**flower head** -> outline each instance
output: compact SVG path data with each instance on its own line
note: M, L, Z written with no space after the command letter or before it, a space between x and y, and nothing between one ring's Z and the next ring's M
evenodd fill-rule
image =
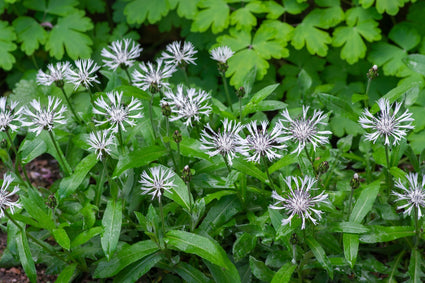
M155 65L150 62L139 64L141 71L135 70L132 75L134 81L134 85L140 88L145 91L150 90L153 94L163 88L169 89L169 83L163 80L170 77L176 70L175 65L171 64L163 64L163 59L157 59Z
M54 65L52 64L48 64L47 69L48 67L48 72L44 72L40 69L37 74L36 80L38 85L42 85L49 86L53 83L60 87L63 86L66 74L70 68L70 63L68 62L58 62Z
M208 123L205 128L202 132L201 139L202 144L200 149L210 150L206 152L210 157L220 154L225 158L226 158L228 163L232 166L232 161L235 157L237 152L241 153L239 132L241 131L243 127L240 123L234 121L230 121L226 118L223 122L223 131L214 132Z
M57 124L66 124L66 120L63 114L67 109L65 105L61 105L61 99L52 96L48 96L48 104L47 108L41 105L40 101L35 99L29 103L34 108L32 112L28 107L24 107L23 112L29 119L29 121L23 121L22 124L23 126L34 127L29 129L30 132L36 132L36 135L39 135L43 129L50 131L52 131L56 123Z
M138 182L142 184L141 191L142 189L142 194L148 194L152 195L152 199L158 196L159 202L164 191L168 191L172 188L176 186L173 181L174 173L173 171L167 168L160 166L156 166L158 167L153 167L149 169L149 173L145 171L141 174L141 180Z
M232 51L230 47L226 46L221 46L223 47L218 47L210 51L211 57L214 60L220 63L226 64L228 59L233 56L234 52Z
M100 83L97 79L96 72L101 68L91 59L84 59L80 60L76 60L75 63L77 70L74 71L71 67L66 74L66 78L68 82L74 84L76 90L81 84L86 88L91 87L93 82Z
M89 150L94 150L97 155L97 159L102 159L102 157L106 154L110 154L112 145L115 145L113 136L112 136L108 130L102 130L95 132L91 132L87 141L90 146Z
M114 133L118 132L120 127L125 132L124 122L131 126L137 125L133 119L138 119L143 117L143 113L141 113L143 107L140 101L132 96L130 103L126 106L121 103L123 92L113 91L106 94L109 101L106 101L103 96L99 98L94 102L95 106L92 113L105 116L106 120L104 121L94 120L97 126L105 124L110 122L110 128Z
M103 48L101 52L101 56L105 58L101 61L103 61L105 65L110 69L114 71L119 67L124 69L132 66L137 58L139 57L141 52L144 49L140 47L140 44L135 43L132 39L128 39L128 38L121 41L119 40L113 42L107 48Z
M418 183L418 173L410 173L406 176L408 181L408 186L406 187L401 181L400 179L394 183L396 187L402 190L402 194L395 191L391 193L397 197L396 201L406 201L406 203L396 208L399 209L405 209L404 214L410 215L414 207L416 207L418 211L417 216L419 220L422 216L421 208L425 207L425 188L424 190L425 182L425 174L422 178L421 186Z
M359 120L359 122L362 127L366 129L371 129L375 132L365 134L366 139L375 143L378 138L382 136L385 138L384 145L390 145L390 138L394 138L392 145L396 145L406 136L407 130L415 128L411 123L414 120L411 113L407 110L402 114L398 116L401 105L400 103L395 103L395 109L391 112L393 106L386 98L381 98L377 103L380 109L380 113L375 118L366 108Z
M297 214L302 220L302 224L301 229L305 229L305 223L306 219L310 219L316 226L317 220L313 218L314 214L320 220L323 212L314 208L315 205L327 200L328 195L323 191L318 195L313 197L310 192L312 190L317 190L313 187L317 181L315 179L309 176L305 176L304 178L292 176L287 176L284 180L290 190L284 198L275 191L272 192L272 197L277 202L269 207L273 209L285 209L289 214L288 218L282 220L282 225L286 225L291 222L292 218ZM295 188L292 187L292 181L294 182Z
M4 210L5 212L6 207L9 207L12 214L14 213L15 206L16 208L20 208L23 206L17 202L11 201L11 199L9 199L19 191L19 187L15 186L12 191L11 193L7 191L11 183L15 179L9 174L5 174L3 178L3 182L1 187L0 190L0 218L1 218L5 215Z
M297 143L297 147L292 153L298 152L298 156L307 144L311 143L315 151L317 146L328 143L328 137L323 135L328 135L333 134L329 131L319 131L319 125L326 125L328 124L322 121L326 118L322 111L315 110L312 117L307 117L309 107L303 107L303 116L295 119L291 118L287 109L282 112L283 119L279 121L282 129L282 132L287 140L292 140Z
M195 60L197 59L194 57L197 52L191 42L185 42L183 43L175 41L166 46L166 51L162 51L161 58L167 63L173 64L176 66L183 66L187 64L192 64L196 65Z
M17 122L22 123L23 122L22 118L22 114L23 108L19 108L16 112L15 109L18 103L13 101L8 105L6 105L7 103L7 98L5 97L0 97L0 132L8 131L9 127L12 131L16 131L18 127Z
M243 155L247 156L247 161L252 161L258 163L260 162L261 157L266 156L270 161L274 159L279 158L282 156L275 151L286 148L286 144L282 144L285 140L283 136L279 125L277 125L273 128L271 132L268 131L268 122L265 121L261 122L261 127L257 127L257 121L253 121L245 126L249 130L249 134L245 139L241 139L241 151Z
M168 103L170 105L172 112L176 116L171 118L170 121L174 121L180 119L185 120L184 122L186 126L192 126L192 120L199 122L201 117L200 115L208 115L212 110L208 100L209 100L211 95L202 90L197 90L193 88L184 89L182 85L178 85L176 93L169 91L164 92L165 97L163 101Z

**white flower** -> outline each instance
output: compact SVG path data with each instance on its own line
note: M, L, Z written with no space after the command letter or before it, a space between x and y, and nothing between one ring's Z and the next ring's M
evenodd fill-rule
M110 128L114 133L118 132L120 127L125 132L124 122L131 126L137 125L133 119L138 119L143 117L143 113L141 113L143 107L140 101L132 97L130 102L128 106L124 105L121 103L123 92L114 91L106 93L108 100L107 102L103 97L98 98L95 102L95 106L92 113L105 116L106 120L105 121L101 121L94 119L96 126L102 125L110 122Z
M42 85L49 86L53 83L63 83L63 82L68 71L70 67L70 63L68 62L57 62L56 65L50 64L49 63L47 67L49 71L49 72L44 73L41 69L38 71L36 79L37 83L37 84Z
M5 97L0 97L0 132L8 131L9 127L12 131L16 131L18 127L17 122L22 123L23 122L22 115L23 108L19 108L16 112L15 109L18 103L13 101L7 106L7 98Z
M322 135L328 135L333 134L329 131L319 131L319 125L326 125L328 124L322 121L326 118L322 111L316 110L315 109L312 117L307 117L309 107L303 106L303 116L295 119L291 118L287 109L282 112L283 119L279 121L282 129L282 133L285 135L285 139L294 141L297 143L297 147L292 153L298 152L298 156L308 143L312 144L315 152L317 146L329 143L328 137Z
M4 174L3 181L2 185L0 189L0 218L2 218L5 214L4 212L6 208L7 207L11 208L10 209L12 215L14 212L15 207L21 209L22 205L15 201L11 201L11 199L9 199L19 191L19 187L15 186L11 193L7 191L11 183L15 179L9 174Z
M395 186L404 192L400 193L393 191L392 194L398 197L395 201L406 201L406 203L402 205L397 207L397 209L401 209L408 208L404 212L404 214L410 215L414 207L416 207L418 211L417 216L419 220L422 216L421 208L425 207L425 192L424 188L425 184L425 175L422 176L422 182L420 186L418 183L418 173L409 173L406 177L408 181L408 188L401 182L401 179L395 182Z
M103 155L108 154L110 154L112 145L115 145L113 136L112 136L108 130L101 130L103 131L91 132L87 141L90 146L92 146L88 149L94 150L97 155L97 159L102 159Z
M375 132L365 134L366 139L375 143L378 138L382 136L385 138L384 145L390 145L390 137L394 139L392 145L396 145L406 136L407 130L415 128L411 123L415 119L411 118L412 114L407 110L397 118L397 115L402 104L396 102L394 111L391 114L392 107L388 99L382 98L377 103L381 112L375 117L366 109L364 110L363 115L359 118L359 122L362 127L366 129L371 129Z
M33 127L35 128L29 128L29 132L36 132L36 135L39 135L43 129L50 131L52 131L54 127L55 123L60 124L66 124L66 120L63 114L67 109L65 105L63 105L58 109L61 103L61 99L52 96L48 96L48 104L47 108L41 105L39 100L33 100L30 104L35 112L24 106L23 113L29 117L29 121L23 121L22 124L24 126Z
M196 65L195 60L197 59L194 56L197 52L191 42L183 42L183 47L181 42L174 41L166 46L166 51L162 51L161 58L167 63L173 64L176 66L180 66L188 64L192 64Z
M86 88L91 87L93 82L100 83L97 79L96 72L101 68L91 59L84 59L80 60L76 60L75 63L77 69L75 72L71 67L66 74L66 78L68 82L74 84L76 90L81 84Z
M142 184L141 191L142 189L142 194L148 194L152 195L152 199L158 196L159 202L164 191L168 191L172 188L176 186L172 179L175 175L173 171L167 168L160 166L149 168L150 174L145 171L141 174L141 180L138 182Z
M286 144L282 144L285 140L283 136L279 125L276 125L269 134L268 129L268 122L265 121L261 122L261 130L257 125L257 121L253 121L245 126L249 130L249 134L245 139L241 139L241 151L243 155L247 156L248 161L260 162L261 157L266 156L270 161L274 159L282 157L282 156L275 151L286 148Z
M169 83L163 80L170 77L176 70L174 64L163 64L163 59L157 59L155 65L150 62L146 63L139 64L141 71L135 70L132 75L134 80L133 84L138 87L145 91L148 90L153 90L158 91L162 88L169 89Z
M111 43L107 48L103 48L101 52L101 56L105 58L102 60L107 67L112 70L115 71L118 67L125 68L131 67L139 56L143 49L139 46L141 45L136 43L131 39L126 38L122 41L118 40Z
M230 47L226 46L221 46L223 47L218 47L210 51L211 57L212 59L221 63L225 64L229 58L233 56L234 52L232 51Z
M302 224L301 229L305 229L305 223L306 219L310 219L315 226L317 224L317 220L313 218L314 214L320 220L323 212L312 207L327 200L328 195L323 192L316 196L312 196L310 192L312 190L316 190L318 189L313 187L317 180L309 176L305 176L304 178L292 176L287 176L284 180L290 190L284 198L275 191L273 191L272 196L277 202L269 207L273 209L285 209L290 214L288 218L282 220L282 225L290 224L293 217L297 214L302 220ZM292 181L294 182L295 188L292 187Z
M212 110L208 100L209 100L211 95L202 90L197 90L193 88L188 88L184 92L183 85L178 85L176 93L169 91L164 92L165 100L164 98L163 102L167 102L170 106L173 114L177 115L169 120L171 121L175 121L180 119L185 120L184 122L186 126L192 126L192 120L199 122L201 117L199 115L208 115Z
M242 125L238 122L230 121L226 118L223 123L223 131L214 132L208 123L205 128L202 132L201 141L202 142L201 149L210 150L206 152L210 157L220 154L225 158L227 158L227 162L232 166L232 161L235 157L237 153L241 153L239 132L243 129Z

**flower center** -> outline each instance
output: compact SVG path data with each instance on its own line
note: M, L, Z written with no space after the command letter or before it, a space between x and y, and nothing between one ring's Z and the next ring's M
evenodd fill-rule
M291 131L293 135L297 140L301 141L305 141L309 139L310 137L316 133L316 131L315 127L311 124L309 120L296 120L291 126Z
M252 147L255 151L263 153L266 152L270 145L269 135L264 135L260 134L254 137L250 137L250 142L252 145Z
M376 124L376 128L380 133L385 134L390 134L392 133L394 129L395 123L394 119L389 115L382 115L380 120L379 118Z
M11 114L7 112L3 113L0 113L0 131L1 131L5 130L12 121L13 120Z
M114 106L111 107L110 115L112 120L116 122L120 122L125 120L127 118L128 112L126 108L121 106L116 107Z
M297 190L294 194L293 202L292 204L294 211L298 214L302 213L308 210L310 206L309 197L309 196L308 192Z
M45 110L38 113L37 118L37 124L41 125L46 129L50 129L53 125L54 117L53 112L50 112Z
M424 204L424 195L423 191L419 188L415 188L411 193L410 198L411 202L417 207Z

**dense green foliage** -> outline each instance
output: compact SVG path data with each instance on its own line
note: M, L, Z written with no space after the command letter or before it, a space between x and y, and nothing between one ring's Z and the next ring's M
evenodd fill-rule
M60 87L36 85L36 76L39 69L45 70L48 63L91 58L102 66L101 50L115 40L131 37L145 49L138 61L154 61L173 40L190 41L198 51L196 63L178 71L169 80L173 90L181 83L210 92L212 113L190 127L179 121L170 122L163 117L159 96L131 85L123 69L112 71L103 66L98 73L100 83L88 89L65 84L64 89L84 123L73 121L72 113L66 113L69 123L53 130L60 149L44 129L39 136L22 127L10 137L0 132L7 145L0 149L0 159L13 170L14 161L26 164L46 153L57 160L63 176L48 188L33 188L21 178L15 178L22 207L9 218L3 218L1 229L8 232L8 246L0 261L3 266L21 264L32 282L36 282L35 263L47 264L49 273L59 274L58 282L78 281L88 276L94 278L111 278L116 282L134 282L143 277L150 281L227 282L327 282L374 282L383 280L420 282L425 277L423 270L424 233L418 233L424 219L403 214L392 191L397 180L406 181L407 172L425 173L425 56L424 1L394 0L280 0L123 0L113 1L91 0L0 0L0 66L2 70L2 92L23 107L35 99L47 100L47 96L63 98ZM315 148L309 146L297 156L291 143L282 158L257 164L239 156L229 165L219 154L211 158L201 146L200 137L206 123L217 130L225 119L241 121L245 125L252 121L268 120L272 126L278 124L282 110L287 109L294 117L301 115L303 105L326 112L325 129L331 132L329 143ZM140 99L145 117L117 137L122 145L101 162L89 149L87 138L96 127L93 119L100 119L93 111L93 100L113 91L123 91L126 104L133 98ZM326 192L329 202L321 204L322 218L315 227L309 220L303 230L301 218L295 215L291 224L281 225L287 214L269 207L273 202L272 191L287 192L286 176L314 176L320 191ZM369 108L373 115L380 110L375 102L382 97L402 103L400 112L410 111L415 121L413 130L396 146L385 146L381 140L374 142L364 140L365 131L358 122L364 108ZM162 203L141 193L139 179L142 172L155 166L173 169L175 187L163 194ZM224 76L229 80L230 102L226 96L227 84L219 76L216 62L210 59L209 50L219 46L229 46L235 53L227 62L228 68ZM172 134L177 129L183 135L178 144ZM373 65L377 65L379 76L371 76ZM237 98L242 86L245 92L242 98ZM187 163L191 173L182 171ZM19 148L15 156L12 144ZM138 70L136 63L129 71Z

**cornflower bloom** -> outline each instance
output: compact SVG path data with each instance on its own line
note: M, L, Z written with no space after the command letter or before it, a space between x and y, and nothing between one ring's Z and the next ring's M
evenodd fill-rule
M206 152L210 157L220 154L226 159L229 165L232 165L232 161L235 157L237 153L241 153L240 144L240 139L239 132L243 129L242 125L238 122L230 121L226 118L223 122L223 131L214 132L208 123L203 130L201 136L201 143L202 141L201 149L210 150Z
M52 64L48 64L47 69L48 67L48 72L44 72L40 69L37 74L36 79L37 84L42 85L49 86L53 83L55 83L55 85L59 87L63 87L66 74L70 68L70 63L68 62L58 62L54 65Z
M122 41L118 40L111 43L107 48L103 48L101 52L101 56L104 57L103 62L105 66L114 71L119 67L123 69L126 69L134 64L135 60L140 56L140 53L144 50L139 46L141 45L136 43L131 39L126 38Z
M191 42L183 42L183 46L181 42L174 41L166 46L166 51L162 51L161 57L166 63L173 64L176 66L184 66L187 64L192 64L196 65L195 61L197 57L194 57L197 52Z
M163 60L160 58L156 60L156 64L151 63L151 62L139 64L141 71L135 70L132 75L133 79L133 84L138 87L145 91L148 90L154 93L158 92L162 88L169 89L169 83L164 80L165 79L171 77L176 70L175 65L163 63Z
M414 121L411 114L407 109L404 113L397 117L398 112L400 111L401 103L395 103L395 108L392 112L392 105L387 98L380 98L377 103L380 109L380 113L376 117L371 114L368 109L365 109L362 115L359 119L359 122L362 127L366 129L372 129L374 132L365 134L366 140L375 142L379 137L384 136L384 145L391 145L390 139L393 138L392 145L397 145L407 134L407 130L415 128L410 122Z
M275 151L288 147L284 144L281 144L286 140L282 135L281 127L277 124L269 134L268 129L268 121L261 121L261 130L257 125L257 121L253 121L245 126L249 130L249 135L244 139L241 138L241 151L243 155L247 156L247 160L259 163L263 156L267 156L268 160L270 161L274 159L282 157L283 156L279 154Z
M210 51L211 57L214 60L220 63L225 64L226 64L228 59L233 56L234 52L232 51L230 47L226 46L221 46L223 47L218 47Z
M56 123L57 124L66 124L66 120L63 114L67 109L65 105L61 105L61 99L52 96L48 96L48 104L47 108L41 105L40 101L35 99L29 103L33 107L33 111L26 107L24 107L23 112L29 119L29 121L23 121L22 124L23 126L34 127L29 129L30 132L36 132L37 137L43 129L50 131L52 131Z
M108 130L103 130L95 132L91 132L87 141L90 146L89 150L94 150L97 155L97 159L102 159L104 155L108 154L109 156L110 154L112 145L115 145L113 136L112 136Z
M406 201L406 203L397 207L397 209L405 209L404 214L410 215L413 208L417 208L417 219L421 218L422 216L421 208L425 207L425 188L424 190L425 182L425 176L422 176L422 181L420 186L418 183L418 173L409 173L406 177L408 181L408 186L406 187L401 181L401 179L395 182L395 186L403 191L400 193L394 191L391 193L397 197L396 201Z
M92 84L94 82L99 84L100 83L97 79L96 72L101 68L91 59L82 59L80 60L76 60L75 63L77 70L75 71L71 68L69 68L66 74L66 80L74 85L75 91L81 85L88 89Z
M293 217L297 214L302 220L302 224L301 229L305 229L305 225L306 219L310 219L315 226L320 219L323 212L314 208L315 205L319 205L321 202L325 202L328 197L329 196L322 191L319 195L313 197L310 192L313 190L318 190L314 186L317 180L309 176L305 176L304 178L292 176L287 176L284 180L290 191L289 191L285 197L281 196L275 191L272 192L272 198L276 200L275 204L269 206L270 208L279 210L284 209L290 214L288 218L282 220L282 225L290 224ZM292 187L292 181L294 182L295 188ZM314 214L318 219L313 218Z
M23 108L19 108L16 112L15 109L18 104L19 103L12 101L9 105L5 105L7 104L7 98L5 97L0 97L0 132L4 132L11 128L12 132L16 131L18 127L17 123L21 123L23 122L22 115Z
M152 195L152 201L156 197L158 197L158 200L161 201L161 197L164 191L168 191L172 188L176 186L172 179L175 175L173 171L167 168L159 166L149 168L149 175L147 171L145 171L141 174L141 180L138 182L142 184L141 191L142 189L142 194L148 194Z
M15 186L12 191L13 192L8 192L8 189L11 183L13 182L14 178L9 174L4 174L3 181L2 185L0 189L0 218L4 217L6 207L10 207L11 214L13 214L15 208L20 208L23 206L22 205L15 201L15 202L10 199L13 195L14 195L19 191L19 187Z
M188 88L184 92L183 85L178 85L176 93L169 91L164 92L164 97L163 102L167 102L170 106L173 114L177 115L170 118L170 121L175 121L180 119L185 120L184 123L187 126L192 126L192 120L198 122L200 121L201 115L208 115L212 110L210 105L208 101L210 98L210 94L202 90L197 90L193 88Z
M94 102L95 106L92 113L102 115L107 119L105 121L101 121L94 119L96 126L99 126L110 122L110 128L114 133L118 133L119 129L125 131L124 122L131 126L137 125L133 119L138 119L143 117L143 113L141 113L143 107L141 102L137 98L132 97L130 102L128 106L126 106L121 103L123 92L114 91L106 93L108 100L107 102L103 96L99 98Z
M316 110L315 109L312 117L307 117L309 107L303 106L303 113L301 117L295 119L291 118L287 109L282 112L283 119L279 121L282 130L282 134L285 135L285 139L294 141L297 143L297 147L292 153L298 152L298 156L308 143L312 143L314 152L318 146L324 144L329 143L328 137L323 135L328 135L333 134L329 131L319 131L319 125L326 125L328 124L322 121L326 118L322 111Z

